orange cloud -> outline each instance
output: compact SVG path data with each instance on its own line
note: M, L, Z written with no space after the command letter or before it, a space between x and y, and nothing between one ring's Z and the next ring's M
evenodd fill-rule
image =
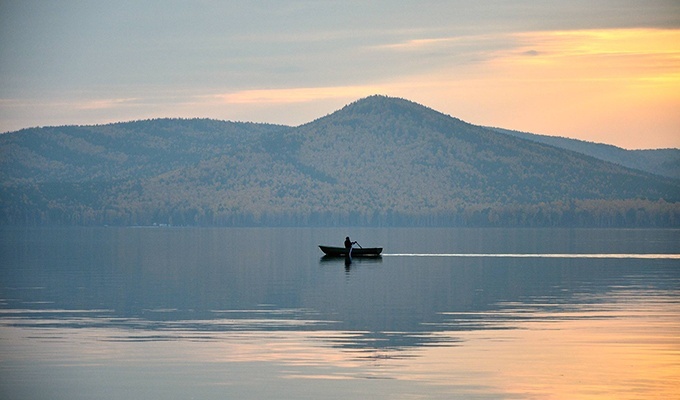
M77 104L77 108L84 110L96 110L116 108L122 106L129 105L134 102L140 100L137 98L113 98L109 99L101 99L91 100Z
M485 52L478 62L460 65L443 65L432 71L408 78L411 86L402 85L398 90L401 95L474 123L609 143L629 148L680 147L680 72L680 30L639 29L552 31L499 34L496 40L506 44L495 51ZM453 49L445 39L411 43L410 49L436 51L447 51ZM485 35L484 43L492 43L492 39ZM480 41L482 37L471 37L472 41Z
M680 46L680 30L630 29L619 29L615 30L595 30L522 33L514 35L519 45L510 52L499 54L495 62L508 66L543 67L543 76L552 74L554 78L562 79L603 80L642 80L667 85L680 83ZM535 79L534 75L526 75L530 79Z

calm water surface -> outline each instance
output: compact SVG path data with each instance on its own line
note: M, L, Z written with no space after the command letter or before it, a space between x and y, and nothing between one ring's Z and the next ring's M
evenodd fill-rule
M177 228L19 229L1 228L0 236L0 399L269 399L330 398L415 399L500 399L677 398L680 387L680 230L340 229L191 229ZM347 234L364 246L384 246L386 255L377 260L326 260L316 245L341 243Z

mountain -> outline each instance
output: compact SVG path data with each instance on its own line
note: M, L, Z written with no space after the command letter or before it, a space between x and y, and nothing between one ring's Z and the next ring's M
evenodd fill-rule
M261 134L290 128L276 125L228 122L203 119L157 119L95 126L67 126L26 129L16 132L0 135L0 179L3 183L15 181L44 183L108 182L152 177L178 168L223 155L246 151Z
M680 149L631 150L623 149L612 145L588 142L580 140L521 132L498 128L490 128L497 131L525 139L551 145L557 147L574 151L630 168L676 179L680 179Z
M233 225L381 225L548 226L677 226L680 220L680 181L625 167L584 154L487 128L476 126L407 100L371 95L328 115L299 127L193 119L161 119L104 125L34 128L0 135L0 222L4 224Z

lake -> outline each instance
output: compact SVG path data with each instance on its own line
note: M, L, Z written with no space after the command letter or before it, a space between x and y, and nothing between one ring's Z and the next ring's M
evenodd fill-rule
M0 399L419 399L503 399L676 398L680 390L680 230L277 228L208 229L203 228L0 228ZM324 259L317 244L341 245L347 235L364 247L384 246L384 255L377 259Z

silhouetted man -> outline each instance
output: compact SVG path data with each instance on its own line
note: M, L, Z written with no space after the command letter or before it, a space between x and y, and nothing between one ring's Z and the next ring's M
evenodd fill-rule
M358 242L352 242L349 237L346 237L344 244L345 247L347 251L346 258L346 263L348 262L352 262L350 261L351 259L352 245Z

